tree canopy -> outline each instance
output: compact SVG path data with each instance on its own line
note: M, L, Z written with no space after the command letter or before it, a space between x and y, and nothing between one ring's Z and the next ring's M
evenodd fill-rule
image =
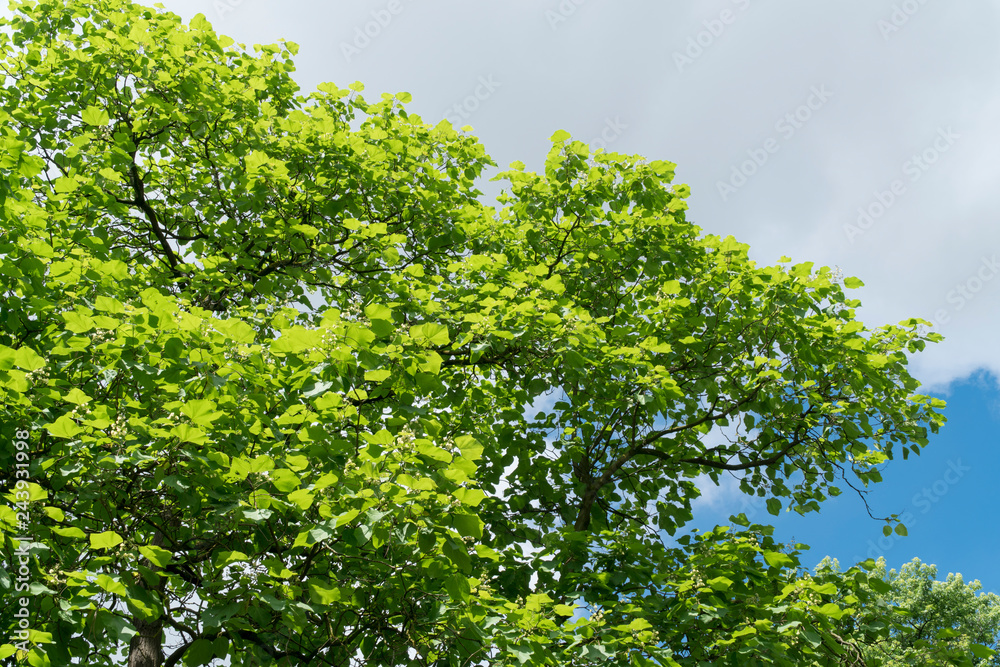
M14 19L0 23L0 303L1 487L12 504L0 510L4 560L0 588L30 598L30 627L20 634L15 604L0 612L11 637L0 657L36 665L116 665L194 665L742 665L864 664L866 647L893 631L870 607L874 564L808 574L798 566L802 546L776 544L771 529L734 516L734 526L673 537L690 522L699 476L738 475L742 490L765 498L770 511L816 512L827 497L879 482L882 462L919 451L942 422L943 401L918 394L906 358L940 336L922 331L919 319L868 329L846 292L862 283L809 263L758 265L738 241L706 233L687 220L688 186L672 184L674 163L600 151L557 131L540 174L517 162L498 176L505 191L491 206L475 185L493 161L472 133L407 112L408 93L364 99L362 85L324 85L304 96L292 79L294 43L248 47L216 34L202 15L190 20L122 0L43 0L13 3Z
M950 664L946 654L949 649L967 653L977 644L991 649L992 653L978 649L974 665L985 667L998 667L1000 659L1000 595L982 592L979 581L965 582L960 574L949 573L944 581L936 580L937 567L914 559L899 570L887 570L884 559L879 559L872 573L881 584L871 603L890 607L886 612L897 617L900 625L888 637L866 648L865 652L871 661L881 659L887 667L898 667L915 664Z

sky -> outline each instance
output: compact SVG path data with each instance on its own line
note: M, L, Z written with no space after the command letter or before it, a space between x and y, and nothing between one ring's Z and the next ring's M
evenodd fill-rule
M879 543L881 529L855 495L827 502L819 516L773 518L760 508L756 520L777 522L779 539L810 543L815 561L827 554L848 562L880 554L895 568L914 556L1000 592L994 554L1000 551L997 486L1000 354L1000 187L1000 1L842 0L834 4L720 0L673 3L597 0L508 0L497 2L390 0L327 2L316 0L163 0L163 6L187 19L202 12L218 31L249 45L286 39L300 44L295 77L306 94L322 82L364 82L367 96L406 91L414 97L408 108L432 123L446 117L457 125L469 124L501 168L518 159L537 171L559 128L595 147L678 163L676 182L692 186L688 218L709 233L736 236L760 263L773 264L780 256L835 267L866 282L851 295L864 301L859 315L870 327L918 316L932 322L946 340L911 359L912 372L932 394L947 399L948 424L918 459L890 462L868 500L876 514L910 511L909 536ZM744 507L738 491L707 486L695 522L709 526Z
M980 373L954 383L948 396L938 395L948 401L947 422L918 457L891 461L883 467L883 483L871 486L866 498L872 514L879 518L898 513L907 530L907 537L882 535L883 522L872 520L858 494L845 487L842 495L822 503L820 512L803 515L783 511L778 517L768 514L764 500L743 495L732 478L717 487L702 484L703 496L695 502L695 526L703 530L728 523L728 516L744 512L751 521L775 526L775 538L783 543L800 542L811 548L799 556L803 565L813 567L825 556L838 559L843 569L868 558L884 558L889 568L897 569L914 558L937 565L939 581L951 572L961 573L966 581L980 580L984 591L1000 592L1000 574L997 570L998 526L996 508L1000 506L1000 484L996 484L996 470L1000 469L1000 449L996 445L996 432L1000 425L1000 396L993 377Z

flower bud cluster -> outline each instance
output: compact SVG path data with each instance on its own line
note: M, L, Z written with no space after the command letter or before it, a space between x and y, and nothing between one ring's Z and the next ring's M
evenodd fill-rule
M117 440L123 438L127 432L128 420L125 414L120 414L115 419L115 420L111 425L109 429L109 436L113 439Z
M92 342L97 344L114 338L114 331L107 329L95 329L90 335Z
M85 406L78 405L73 408L70 412L66 413L66 416L71 419L78 420L84 418L89 411Z
M50 379L50 373L47 366L26 373L26 379L34 384L43 385Z
M233 347L224 353L224 358L228 360L234 360L242 362L247 360L250 355L250 350L249 346L242 344Z

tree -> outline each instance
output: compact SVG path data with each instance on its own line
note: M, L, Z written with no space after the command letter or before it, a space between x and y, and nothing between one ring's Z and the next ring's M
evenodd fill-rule
M1000 642L1000 597L993 593L982 593L979 581L966 583L960 574L948 574L945 581L936 581L937 568L916 558L899 569L886 571L885 560L880 558L872 573L879 583L873 602L877 607L891 607L890 613L899 617L898 626L889 638L865 650L870 659L883 658L887 666L922 664L951 664L948 657L940 655L947 647L969 655L975 645L989 647L994 653L980 649L976 650L974 664L983 667L1000 665L1000 655L995 652Z
M942 422L939 400L917 394L906 357L939 336L919 331L920 319L868 330L844 290L862 284L809 264L758 266L736 240L707 234L686 220L688 187L672 184L674 164L590 150L560 130L539 175L514 162L497 206L484 205L474 184L492 161L474 137L406 112L407 93L366 101L360 84L302 95L291 78L294 43L247 48L215 33L202 15L185 25L176 15L118 0L14 2L15 17L0 30L0 137L2 485L12 505L1 510L5 590L30 592L30 627L20 634L14 605L1 616L14 637L0 655L38 665L113 665L120 650L130 665L312 665L861 664L863 646L891 632L881 621L851 617L871 596L866 568L810 576L765 527L735 516L735 525L665 541L690 520L698 475L739 474L742 489L766 498L769 510L817 511L825 497L880 481L880 463L919 450Z

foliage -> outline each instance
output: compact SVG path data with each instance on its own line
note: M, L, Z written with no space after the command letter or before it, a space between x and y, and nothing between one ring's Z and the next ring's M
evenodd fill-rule
M942 422L940 401L916 394L905 356L939 337L918 331L919 319L867 330L843 290L861 285L809 264L758 266L736 240L705 234L685 219L687 186L672 186L673 163L598 152L558 131L540 174L513 163L497 207L482 204L474 183L493 162L474 137L406 112L407 93L367 101L359 84L301 95L291 78L294 43L247 48L215 34L202 15L184 25L176 15L119 0L14 2L15 16L0 33L0 66L7 79L0 95L0 390L3 414L0 484L12 506L0 511L4 558L0 587L13 588L19 549L26 549L32 608L29 665L113 665L122 650L131 665L345 665L536 665L857 664L864 643L890 634L884 623L850 620L872 595L865 568L807 576L763 527L736 517L736 526L664 541L690 520L698 475L740 474L742 489L766 498L769 510L816 511L827 496L880 481L879 463L918 451ZM0 622L14 629L13 609L4 608ZM24 657L7 643L0 657Z
M973 653L973 664L983 667L1000 665L1000 653L991 654L973 645L984 646L994 651L1000 648L1000 597L993 593L982 593L979 581L966 583L960 574L948 574L945 581L936 581L937 567L916 559L903 565L899 571L886 569L885 559L880 559L871 573L883 583L874 599L875 605L892 607L890 613L899 619L897 627L890 637L865 651L870 658L882 658L888 667L918 664L953 664L953 658L943 655L948 648L964 656Z

